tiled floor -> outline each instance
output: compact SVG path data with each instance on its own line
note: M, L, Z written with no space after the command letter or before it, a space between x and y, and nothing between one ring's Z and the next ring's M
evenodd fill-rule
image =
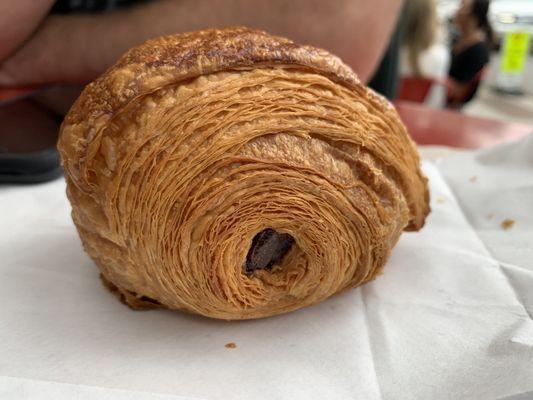
M497 92L487 85L481 87L475 99L464 108L464 112L469 115L491 118L515 122L519 122L532 125L533 130L533 95L529 94L521 95L514 95L504 94Z
M495 54L492 58L489 72L482 86L478 92L475 99L463 109L466 114L515 122L519 122L531 125L533 131L533 57L529 58L523 80L523 85L524 95L520 95L504 94L494 90L499 64L499 57Z

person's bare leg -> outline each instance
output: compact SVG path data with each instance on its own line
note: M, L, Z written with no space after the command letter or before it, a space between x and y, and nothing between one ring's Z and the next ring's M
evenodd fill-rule
M1 0L0 5L0 62L8 57L38 28L39 24L43 21L53 4L55 0Z
M28 43L0 66L0 85L55 83L84 83L93 79L104 71L127 49L149 38L161 35L204 28L243 25L264 29L272 33L289 37L299 42L323 47L340 57L354 68L363 81L367 80L377 64L394 26L402 0L335 0L161 0L104 15L56 16L49 17L39 31Z

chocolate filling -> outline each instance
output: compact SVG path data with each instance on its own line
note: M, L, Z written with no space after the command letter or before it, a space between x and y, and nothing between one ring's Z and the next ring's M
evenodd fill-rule
M283 257L290 249L294 241L293 237L289 234L280 234L273 229L267 228L255 235L247 255L245 268L248 275L259 269L270 269L275 264L281 261Z

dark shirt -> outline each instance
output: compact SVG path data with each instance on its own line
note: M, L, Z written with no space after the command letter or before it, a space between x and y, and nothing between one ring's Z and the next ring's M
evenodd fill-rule
M460 99L453 99L448 98L448 106L460 106L472 100L476 93L480 82L478 75L489 61L489 50L488 45L484 42L479 42L457 53L452 52L449 72L449 76L458 82L468 84L468 90L465 94L464 98Z
M147 0L56 0L51 12L59 14L84 13L99 13L106 12L132 5Z
M373 89L391 100L396 99L399 76L398 70L399 58L399 52L406 23L406 15L407 5L404 5L387 49L383 56L377 69L368 84Z
M458 53L452 53L451 58L451 62L449 72L450 77L459 82L468 83L478 74L489 61L489 50L487 44L484 42L479 42L465 49Z

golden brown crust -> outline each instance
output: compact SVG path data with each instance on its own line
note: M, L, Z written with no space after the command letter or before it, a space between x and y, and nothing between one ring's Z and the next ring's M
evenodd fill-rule
M384 98L361 84L356 74L337 57L324 50L310 46L298 45L288 39L270 35L265 32L244 27L222 29L212 29L185 33L152 39L126 53L104 74L86 87L83 93L73 105L64 121L65 126L77 126L73 138L65 139L71 130L64 130L60 139L59 148L70 153L70 158L78 161L77 165L65 163L63 167L71 173L74 183L78 183L77 178L82 171L87 150L86 146L99 129L117 112L138 96L203 75L226 70L275 66L298 67L314 71L363 94L371 104L397 119L397 115L392 105ZM408 229L415 230L421 227L429 208L413 211L413 219L410 223ZM415 161L417 165L419 161L417 156ZM425 199L429 201L429 192Z
M59 147L66 173L68 195L73 207L73 217L87 252L95 260L111 290L134 308L164 306L224 319L256 318L281 313L315 303L343 289L364 283L379 274L402 230L420 229L429 210L426 179L420 172L418 155L395 110L385 99L363 86L352 71L337 58L320 49L297 45L288 40L245 28L194 32L151 40L125 54L111 69L85 89L62 124ZM272 272L258 271L248 277L243 268L252 237L264 228L274 228L295 238L295 245Z
M111 114L140 94L168 84L173 84L207 74L226 70L275 65L292 66L306 68L319 73L352 88L357 88L360 84L356 74L338 58L323 50L309 46L298 45L288 39L270 35L262 31L241 27L222 30L214 29L192 32L152 39L124 54L113 67L86 88L84 94L74 105L66 120L69 125L84 121L88 115L94 118L101 114Z

